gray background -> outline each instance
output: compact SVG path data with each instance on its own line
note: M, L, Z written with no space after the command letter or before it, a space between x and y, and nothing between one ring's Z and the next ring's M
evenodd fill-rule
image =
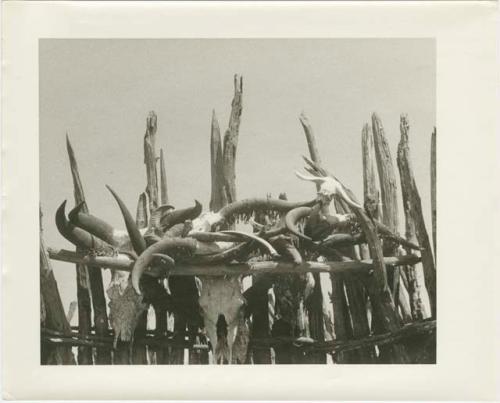
M65 146L65 133L69 134L76 153L87 200L92 213L121 228L123 224L116 204L103 185L109 184L119 193L135 215L138 194L146 187L142 144L148 110L155 110L158 116L158 144L165 152L170 202L178 207L190 205L195 197L208 208L210 193L209 140L211 112L215 108L223 134L227 125L233 91L233 73L244 76L243 110L236 166L238 197L242 198L286 191L290 199L308 199L314 193L314 187L295 178L293 171L302 167L301 154L307 155L307 145L297 116L304 110L313 126L325 165L362 199L361 128L375 110L381 116L395 162L399 131L399 114L409 114L412 161L430 232L430 196L429 192L430 136L436 121L436 93L435 41L428 39L384 39L154 40L49 40L39 41L40 63L40 195L44 216L45 241L48 246L71 248L57 232L53 219L56 208L66 198L73 207L72 181ZM52 262L65 308L76 298L74 265ZM400 204L401 224L405 221Z

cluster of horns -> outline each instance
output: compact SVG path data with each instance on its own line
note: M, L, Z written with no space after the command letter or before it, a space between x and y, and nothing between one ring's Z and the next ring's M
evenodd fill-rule
M291 234L312 245L323 245L336 240L341 242L348 241L358 243L363 241L363 234L358 234L355 240L349 233L339 237L332 236L319 241L305 235L299 230L298 223L310 216L324 201L324 196L329 202L334 195L341 197L353 208L362 208L346 192L342 185L334 177L308 177L301 174L297 174L301 179L313 181L321 185L317 198L304 202L291 202L283 199L263 198L246 199L229 204L217 212L202 213L202 205L197 200L193 207L177 210L169 205L160 206L153 213L148 228L140 230L128 209L117 193L107 186L117 203L124 220L127 232L119 231L103 220L82 211L83 203L78 205L66 215L65 211L66 201L61 204L56 213L56 224L59 231L68 241L83 250L100 255L113 256L119 253L127 254L134 262L131 278L134 289L140 294L140 277L151 267L165 268L166 271L178 261L194 264L212 264L230 261L247 256L257 248L274 259L279 259L279 254L268 240L285 233ZM256 232L227 231L219 230L223 225L233 223L236 216L249 219L257 212L272 212L282 217L279 225L269 228L253 222ZM353 222L356 217L352 214L330 216L331 220L330 224L341 226ZM417 246L389 232L382 225L378 225L379 232L408 247L418 250ZM230 246L220 247L223 242L228 242Z

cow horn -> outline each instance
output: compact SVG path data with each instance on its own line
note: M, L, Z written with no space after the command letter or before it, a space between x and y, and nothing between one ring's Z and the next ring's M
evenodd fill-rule
M111 193L117 202L118 204L125 222L126 228L131 242L135 252L139 255L145 250L147 246L145 241L129 211L126 206L120 198L114 191L110 186L106 185L107 188Z
M184 248L189 249L193 254L198 246L196 240L188 238L166 238L150 246L142 252L136 261L132 269L131 278L133 287L138 294L141 294L139 283L141 277L144 272L151 263L157 254L164 254L173 249Z
M312 239L299 231L297 227L297 222L302 218L306 217L310 215L312 210L310 207L298 207L288 212L285 217L285 224L288 231L302 239L312 242Z
M286 200L267 198L253 198L249 199L246 199L234 202L224 207L218 212L219 218L217 224L229 219L232 216L238 214L250 214L257 210L268 211L288 212L288 211L301 206L311 206L316 203L315 199L310 201L302 202L291 202Z
M302 180L316 182L314 183L320 184L324 183L326 179L326 178L321 177L317 176L310 176L304 175L297 171L295 173L298 178Z
M259 243L265 247L270 253L273 258L277 258L281 256L279 254L276 250L269 242L254 234L247 233L240 231L228 230L224 230L226 231L219 231L222 233L234 235L236 235L253 240Z
M182 223L187 220L193 220L197 218L201 214L202 210L202 205L199 201L195 200L195 206L188 208L176 210L169 210L161 217L160 221L161 225L164 230L168 229L176 224Z
M106 222L90 214L81 211L85 203L84 201L72 209L68 214L69 221L73 224L85 230L108 243L117 247L119 243L114 234L114 228Z
M63 237L76 246L84 249L104 251L111 253L113 249L108 243L94 236L85 230L74 225L66 218L65 209L67 200L65 200L57 210L55 219L56 223L56 226Z

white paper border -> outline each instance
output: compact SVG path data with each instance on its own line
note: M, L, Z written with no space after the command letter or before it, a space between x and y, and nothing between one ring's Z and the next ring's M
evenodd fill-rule
M497 118L498 61L495 51L496 41L497 5L493 2L385 2L318 3L178 2L167 3L153 2L34 2L8 1L3 3L3 170L3 377L4 399L254 399L397 400L492 399L499 396L495 383L498 376L498 283L498 240L494 226L499 223ZM438 258L438 364L402 366L369 365L315 366L188 366L47 367L39 365L38 199L38 38L171 38L273 37L435 37L437 42Z

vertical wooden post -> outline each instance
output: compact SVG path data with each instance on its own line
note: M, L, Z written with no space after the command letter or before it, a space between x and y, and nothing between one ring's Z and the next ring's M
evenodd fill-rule
M400 123L401 135L401 139L398 148L398 164L400 172L404 201L407 205L414 224L416 236L420 245L423 249L421 252L425 281L431 305L431 317L436 318L436 270L431 245L425 225L421 205L421 201L414 177L411 164L409 144L409 124L406 116L402 114Z
M211 166L211 197L209 206L211 211L217 211L227 204L227 200L225 196L224 183L223 153L219 126L215 111L213 109L211 124L211 137L210 144Z
M148 116L146 124L146 132L144 138L144 162L146 166L147 182L146 192L149 198L149 209L151 214L158 206L158 185L156 163L155 138L157 130L157 117L153 110L151 111Z
M109 327L101 269L93 267L87 267L77 265L78 288L79 294L79 330L82 335L86 335L90 334L90 295L84 284L87 280L83 273L88 273L88 277L92 299L92 304L94 311L94 322L96 335L104 337L108 335ZM68 136L66 136L67 147L74 187L75 204L84 203L82 210L84 212L88 212L88 207L85 200L83 188L78 169L77 161ZM96 364L111 364L111 353L110 349L100 347L96 349ZM82 354L83 363L88 364L92 364L92 355L90 349L83 347ZM80 314L80 305L84 310ZM80 360L80 351L79 353L79 362Z
M231 111L228 128L225 133L224 137L223 156L223 167L226 192L226 196L229 203L236 201L236 176L235 169L236 153L238 141L239 131L242 109L243 79L236 74L234 77L234 95L231 106Z
M148 212L147 195L144 191L139 197L136 216L136 223L139 229L147 228L148 224ZM134 344L132 354L130 358L132 363L138 365L143 365L147 364L147 347L143 345ZM148 309L146 308L139 318L134 334L134 338L137 339L144 337L146 335L147 325L147 319ZM127 345L122 347L126 349ZM123 355L126 355L125 351Z
M47 255L43 239L42 218L42 212L40 207L40 285L41 309L43 314L41 324L48 329L57 331L69 335L71 331L70 325L66 317L58 289L57 283L53 273L50 261ZM71 350L71 346L51 346L41 341L41 365L47 364L50 365L57 364L59 365L76 364L73 354Z
M325 338L323 326L323 300L320 275L318 273L314 274L315 286L307 304L308 308L310 331L312 338L318 341L324 341ZM304 130L311 160L321 167L321 160L315 137L311 126L307 117L303 113L298 117ZM313 354L313 359L318 363L326 363L326 355L321 353L317 354ZM317 184L317 189L319 189L319 184ZM326 210L328 207L324 206Z
M368 124L364 124L362 131L362 150L363 172L364 205L366 210L376 219L381 219L382 215L380 199L380 188L377 179L377 173L375 165L374 145L373 134Z
M160 149L160 186L161 204L163 205L168 204L168 199L167 180L165 166L164 156L163 149Z
M141 193L139 197L138 202L136 213L136 224L137 224L139 228L145 228L147 227L149 222L148 217L148 206L147 195L145 192Z
M436 224L436 164L436 127L434 127L431 138L431 198L432 220L432 230L433 244L434 258L437 262L437 255Z

